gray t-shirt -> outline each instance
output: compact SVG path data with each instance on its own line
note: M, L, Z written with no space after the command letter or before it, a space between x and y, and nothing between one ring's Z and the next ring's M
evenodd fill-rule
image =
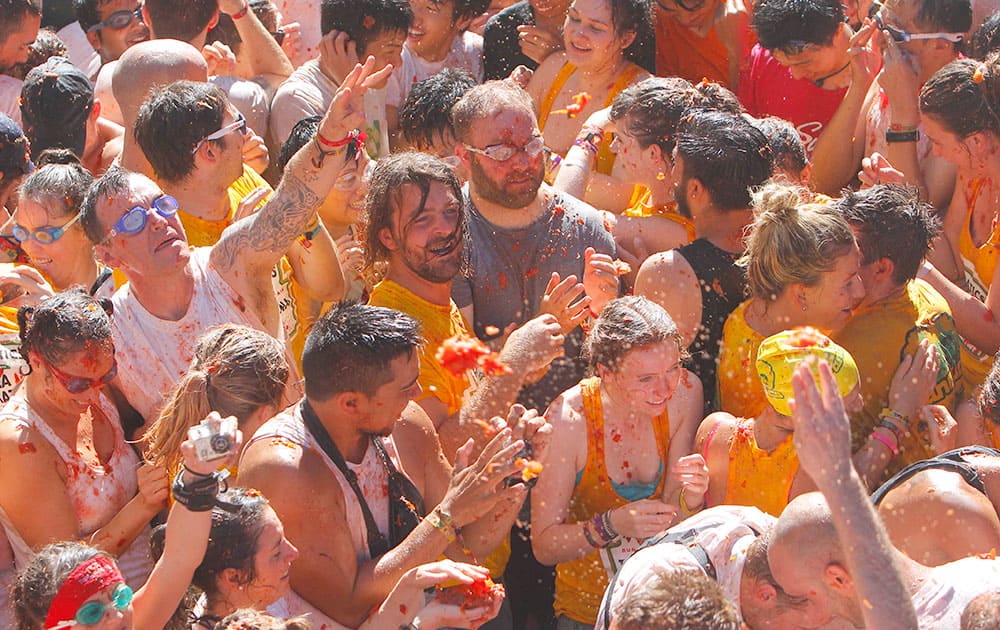
M582 281L584 269L584 253L587 247L594 247L597 252L616 256L615 243L599 212L576 198L554 191L547 213L525 228L512 230L498 227L483 217L470 201L466 190L470 242L465 246L469 261L470 277L457 277L452 283L452 297L460 309L473 305L474 313L473 329L477 337L487 341L497 337L512 323L521 324L538 314L543 296L552 272L559 272L561 279L573 274ZM543 412L555 397L578 382L585 375L585 365L580 355L583 337L581 328L577 328L566 338L565 355L554 362L546 375L539 382L522 388L518 402ZM487 334L488 326L494 334Z

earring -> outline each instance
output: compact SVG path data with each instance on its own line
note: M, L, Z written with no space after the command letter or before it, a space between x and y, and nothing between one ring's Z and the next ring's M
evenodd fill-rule
M663 181L666 179L666 175L661 171L657 173L656 177L657 181Z

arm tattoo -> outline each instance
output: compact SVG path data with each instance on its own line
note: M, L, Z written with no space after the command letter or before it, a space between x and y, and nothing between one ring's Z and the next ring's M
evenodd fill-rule
M252 256L265 252L273 254L275 259L268 264L274 264L304 229L323 201L311 188L292 173L286 174L274 195L252 219L241 221L232 232L225 234L213 249L213 263L219 272L246 265L241 258L248 254Z

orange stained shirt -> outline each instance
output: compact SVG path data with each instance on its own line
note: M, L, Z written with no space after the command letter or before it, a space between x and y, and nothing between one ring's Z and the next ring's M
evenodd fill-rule
M656 14L656 76L678 76L695 83L705 78L725 86L730 85L729 55L728 51L718 34L715 25L704 38L682 25L658 8Z
M750 299L738 306L728 317L724 326L717 375L717 384L719 408L737 417L756 417L768 404L755 365L758 348L764 340L764 336L752 329L746 321L745 313Z
M774 516L779 516L789 501L789 494L799 468L799 462L793 444L793 435L789 436L770 452L760 449L755 439L753 419L737 418L737 426L729 450L729 463L724 504L752 506Z
M630 503L616 492L608 475L605 458L604 426L599 377L590 377L580 382L583 402L588 449L586 462L571 497L567 524L582 522L608 510ZM586 624L595 624L603 594L609 581L598 551L595 549L582 558L558 564L555 585L555 613ZM661 496L666 477L670 437L669 413L666 411L652 421L661 464L660 479L651 497Z
M968 181L965 193L967 207L965 220L960 234L958 247L964 274L964 289L980 301L985 302L1000 255L1000 227L995 217L990 235L982 245L976 246L972 236L972 224L974 210L984 190L992 188L993 184L990 178L973 178ZM967 382L972 388L983 383L993 363L993 356L980 350L963 338L962 362Z

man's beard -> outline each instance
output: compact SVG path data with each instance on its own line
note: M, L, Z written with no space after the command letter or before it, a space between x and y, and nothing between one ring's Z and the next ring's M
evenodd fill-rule
M511 193L505 190L502 183L498 183L491 179L479 163L477 157L470 161L470 174L471 184L478 195L488 201L509 209L521 209L527 207L536 197L544 177L544 162L540 161L537 171L533 176L532 185L522 192Z

